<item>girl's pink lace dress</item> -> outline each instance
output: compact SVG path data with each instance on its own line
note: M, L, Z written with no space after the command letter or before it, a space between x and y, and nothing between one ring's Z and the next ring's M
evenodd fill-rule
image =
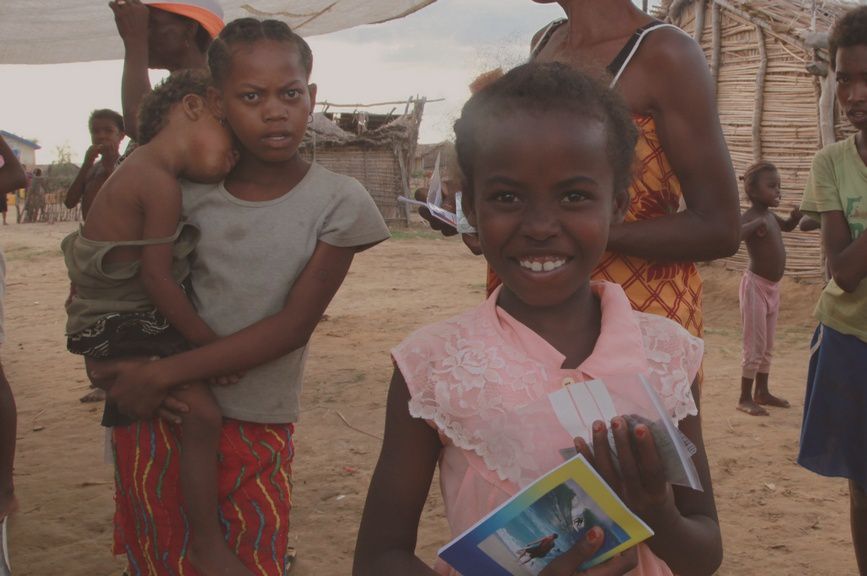
M663 317L633 311L620 285L595 281L592 288L602 303L602 329L593 352L577 369L561 369L565 357L535 333L496 306L499 287L484 303L456 317L420 329L392 350L393 359L407 382L411 398L408 411L415 417L424 419L437 430L444 447L440 459L440 483L452 535L456 537L527 484L563 461L556 445L537 434L521 434L513 413L570 382L644 373L662 399L674 422L698 413L690 389L701 362L704 344L676 323ZM673 572L643 544L639 546L639 567L631 574L645 576L670 576ZM443 575L457 574L441 561L435 568ZM628 390L617 390L617 394L630 394Z

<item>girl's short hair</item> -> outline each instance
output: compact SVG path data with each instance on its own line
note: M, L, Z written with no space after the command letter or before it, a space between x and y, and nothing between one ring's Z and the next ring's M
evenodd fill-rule
M495 119L506 123L513 112L547 113L552 112L567 112L601 121L605 126L608 156L614 175L615 197L625 196L632 177L637 131L629 111L620 97L602 83L562 63L539 63L531 62L517 67L483 87L470 98L463 107L460 118L455 122L455 146L459 166L463 174L465 193L472 193L474 167L485 122Z
M138 144L145 144L158 134L165 125L169 112L174 105L180 102L187 94L195 94L203 98L207 98L207 90L211 83L211 79L207 71L196 69L188 69L175 72L158 85L148 94L143 99L138 114Z
M777 172L778 170L776 166L770 162L766 161L760 161L747 168L742 177L744 184L744 193L748 196L758 180L759 175L765 172Z
M229 72L231 61L231 47L238 43L250 44L262 40L268 40L288 42L294 44L299 53L308 79L312 73L313 59L312 50L306 41L296 33L284 22L272 19L260 20L253 18L239 18L228 23L212 43L208 51L208 65L215 84L220 85L224 82Z
M867 6L859 6L849 11L838 20L833 27L829 39L829 49L830 63L833 70L836 65L836 55L840 47L850 47L860 45L867 45Z

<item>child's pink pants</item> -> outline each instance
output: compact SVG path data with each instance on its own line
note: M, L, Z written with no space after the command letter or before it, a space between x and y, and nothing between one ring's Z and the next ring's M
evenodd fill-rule
M757 373L769 373L780 300L780 283L768 280L747 270L741 280L739 294L743 331L743 349L742 372L743 378L754 379Z

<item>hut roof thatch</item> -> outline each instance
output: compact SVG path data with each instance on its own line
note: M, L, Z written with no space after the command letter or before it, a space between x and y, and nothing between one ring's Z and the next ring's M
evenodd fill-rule
M322 112L315 113L303 141L304 145L313 144L318 147L331 147L354 146L369 148L375 148L384 147L391 148L396 144L404 145L410 143L415 147L421 115L421 110L413 110L406 114L396 116L383 114L381 115L364 113L368 122L378 127L354 133L345 130L326 113Z
M839 16L858 4L857 0L711 0L716 4L734 14L764 26L767 32L783 41L800 46L824 48L821 36L823 32L827 32ZM676 23L684 9L696 0L662 0L656 11L656 15ZM813 35L817 30L820 36L817 40Z

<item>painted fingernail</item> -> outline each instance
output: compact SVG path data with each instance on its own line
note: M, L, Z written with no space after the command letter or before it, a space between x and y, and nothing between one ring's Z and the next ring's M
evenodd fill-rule
M621 423L619 419L616 419L612 420L611 425L614 430L619 430L621 425Z
M604 427L603 423L599 421L595 421L593 424L593 429L595 432L599 432L603 431Z
M638 427L636 427L635 432L636 437L642 439L647 435L647 429L642 426Z
M594 544L598 542L602 535L600 527L593 527L587 534L587 539L589 542Z

